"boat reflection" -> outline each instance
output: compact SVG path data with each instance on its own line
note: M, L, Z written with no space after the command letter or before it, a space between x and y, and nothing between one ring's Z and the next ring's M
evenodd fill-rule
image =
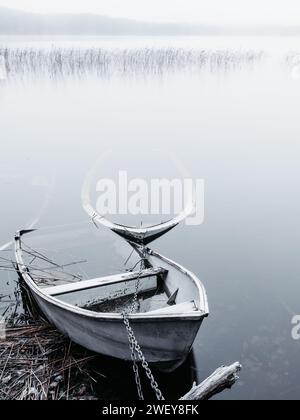
M137 388L131 363L121 361L106 357L98 356L94 368L103 375L103 381L97 384L97 393L100 399L111 400L138 400ZM195 361L194 352L191 352L184 364L180 366L177 370L171 373L162 373L155 369L151 369L153 374L165 399L168 400L178 400L190 390L196 381L198 384L197 372L195 365ZM151 388L149 381L144 372L142 367L139 368L143 392L145 400L156 400L154 391Z

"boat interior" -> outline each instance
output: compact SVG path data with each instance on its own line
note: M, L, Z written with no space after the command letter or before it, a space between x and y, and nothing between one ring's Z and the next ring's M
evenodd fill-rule
M139 271L133 272L132 271L107 277L79 281L75 283L70 283L58 285L43 287L43 292L65 303L95 312L100 313L114 313L131 312L134 307L134 313L167 314L196 312L198 308L195 298L195 287L185 288L186 280L181 278L181 289L178 281L172 281L173 277L167 269L150 267ZM186 289L190 292L181 293L182 288ZM134 297L137 292L137 300L135 304Z

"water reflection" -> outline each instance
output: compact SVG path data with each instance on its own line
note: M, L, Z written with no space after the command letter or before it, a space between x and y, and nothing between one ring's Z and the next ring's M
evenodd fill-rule
M98 371L100 370L104 380L97 384L97 392L101 399L110 400L137 400L137 391L132 368L132 364L109 358L99 356L96 361ZM192 387L194 383L199 381L195 367L195 362L194 353L192 352L184 364L174 372L166 374L153 369L153 373L166 400L177 400L185 395ZM147 378L142 369L140 369L144 396L146 400L155 400L155 396Z

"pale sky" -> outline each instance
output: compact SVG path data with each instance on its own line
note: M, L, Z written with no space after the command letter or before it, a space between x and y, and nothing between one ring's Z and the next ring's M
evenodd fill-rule
M163 21L218 24L274 24L291 25L300 24L300 0L0 0L0 6L13 8L17 8L28 11L47 13L67 12L74 13L95 13L115 17L119 17L151 21Z

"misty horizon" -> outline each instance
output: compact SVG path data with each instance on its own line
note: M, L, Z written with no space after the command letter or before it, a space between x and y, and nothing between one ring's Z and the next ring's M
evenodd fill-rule
M75 34L100 35L236 35L300 35L300 24L297 26L292 26L268 24L267 25L255 24L242 25L236 24L210 25L202 24L160 22L144 21L126 18L118 18L106 15L101 15L97 13L34 13L18 9L3 7L0 6L0 34L5 35L45 35L58 34L71 35Z
M0 6L21 11L40 13L44 15L53 14L70 14L74 15L83 14L91 14L97 16L104 16L119 19L127 19L140 22L163 23L202 25L215 26L256 25L273 26L300 26L300 4L298 0L257 0L246 0L242 2L238 0L201 0L166 0L162 2L158 0L45 0L29 0L25 2L21 0L0 0Z

